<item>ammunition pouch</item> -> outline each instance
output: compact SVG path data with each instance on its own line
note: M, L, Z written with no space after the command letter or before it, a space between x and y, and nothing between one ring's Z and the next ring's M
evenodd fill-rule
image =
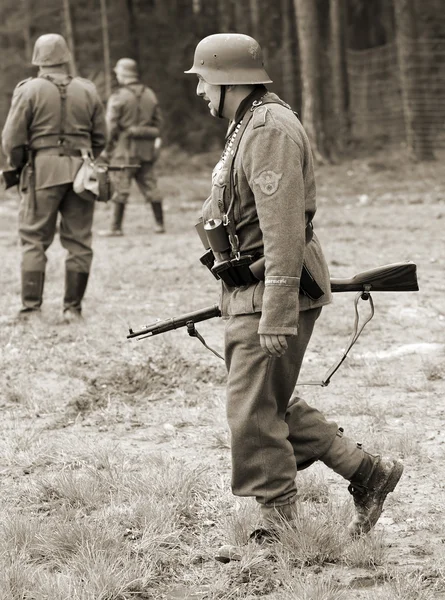
M240 287L258 282L259 281L264 281L264 273L265 261L263 256L253 255L246 255L242 256L238 259L232 259L216 262L213 251L209 248L200 258L200 262L209 269L216 279L220 279L227 285L231 287ZM304 263L300 279L300 293L302 293L312 300L318 300L324 293L313 277L306 265Z
M215 263L211 269L211 272L224 282L224 283L230 287L240 287L256 283L259 281L253 274L249 267L257 259L252 255L244 255L239 258L225 260Z
M23 167L19 169L9 169L0 171L0 182L2 189L6 190L10 188L19 184L22 170L23 170Z

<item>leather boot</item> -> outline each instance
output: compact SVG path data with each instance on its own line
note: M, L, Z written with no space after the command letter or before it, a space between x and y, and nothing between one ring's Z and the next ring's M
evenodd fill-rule
M72 316L77 317L81 317L81 303L85 293L89 276L89 273L71 271L67 270L65 274L65 285L64 306L63 310L65 315L68 319Z
M125 211L125 204L121 202L113 202L113 210L111 226L110 230L104 231L99 231L98 234L103 237L119 237L123 236L123 231L122 227L123 219Z
M154 229L155 233L165 233L164 223L163 212L162 202L158 201L152 201L151 204L155 220L155 227Z
M360 466L356 472L351 478L348 490L353 496L356 514L347 528L352 536L358 536L369 532L376 524L382 512L384 503L388 494L394 490L403 472L403 464L398 460L383 458L379 455L374 455L364 452L364 457Z
M45 273L40 271L22 271L21 275L22 283L22 302L23 306L18 315L23 315L39 311L42 303Z

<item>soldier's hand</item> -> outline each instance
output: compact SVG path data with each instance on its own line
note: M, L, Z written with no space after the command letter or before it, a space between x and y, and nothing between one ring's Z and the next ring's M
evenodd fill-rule
M283 355L286 351L288 347L287 341L285 335L280 335L260 334L260 340L261 346L263 350L267 355L279 357Z

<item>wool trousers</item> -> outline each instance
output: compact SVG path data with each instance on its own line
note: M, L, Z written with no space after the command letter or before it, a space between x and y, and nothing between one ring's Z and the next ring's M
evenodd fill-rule
M297 470L307 467L326 453L333 443L339 427L335 422L327 421L323 414L295 395L294 391L306 349L321 308L299 312L298 336L288 336L288 349L282 357L269 357L261 348L258 330L261 313L232 316L228 318L225 330L225 359L228 372L227 389L227 415L231 436L232 476L232 492L239 496L253 496L265 509L285 506L294 502L297 491L295 479Z

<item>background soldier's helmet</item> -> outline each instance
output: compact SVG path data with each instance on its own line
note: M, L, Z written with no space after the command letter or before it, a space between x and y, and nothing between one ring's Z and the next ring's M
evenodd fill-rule
M46 34L39 37L35 42L32 60L32 64L38 66L51 66L68 63L71 61L71 54L64 38L58 34Z
M192 68L184 73L195 73L203 78L208 84L220 85L263 84L272 82L264 67L261 47L255 39L247 35L235 33L212 34L205 38L197 45L194 56L194 62Z
M130 58L122 58L118 60L114 69L114 72L118 75L126 77L138 77L138 69L137 62Z

